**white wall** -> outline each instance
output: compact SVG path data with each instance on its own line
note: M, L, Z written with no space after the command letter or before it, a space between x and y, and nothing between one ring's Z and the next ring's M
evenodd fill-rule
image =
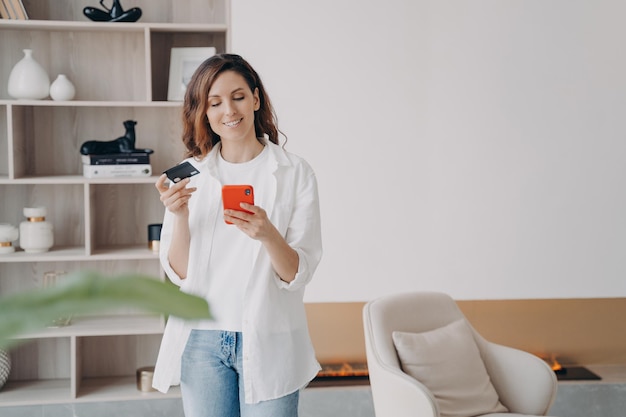
M626 296L626 24L626 2L619 0L482 0L466 1L416 0L356 1L232 0L233 51L246 57L259 70L277 110L281 129L289 136L288 149L307 158L318 174L322 208L325 254L306 301L363 301L388 293L412 290L446 291L458 299L596 297Z

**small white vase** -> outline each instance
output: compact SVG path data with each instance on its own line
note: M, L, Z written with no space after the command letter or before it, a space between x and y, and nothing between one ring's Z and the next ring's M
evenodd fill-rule
M23 49L24 56L13 68L10 74L8 82L8 94L12 97L18 99L43 99L49 96L50 80L48 75L44 68L32 57L32 50L28 49Z
M19 229L11 224L5 223L0 223L0 254L6 254L15 252L15 248L12 242L18 240L19 236Z
M53 231L53 225L45 219L47 212L46 207L24 207L23 213L27 220L20 223L19 230L20 247L27 253L40 253L48 251L52 247L54 242Z
M51 98L56 101L65 101L72 100L75 95L75 88L72 82L63 74L59 74L55 81L51 84L49 93Z

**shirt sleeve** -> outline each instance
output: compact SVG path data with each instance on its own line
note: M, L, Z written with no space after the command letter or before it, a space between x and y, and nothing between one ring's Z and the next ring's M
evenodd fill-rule
M172 268L169 262L168 255L173 233L174 216L170 211L166 209L163 221L160 240L159 255L161 265L166 275L172 283L180 287L184 281Z
M310 282L322 256L321 222L317 181L313 170L303 161L302 171L296 183L296 193L293 212L287 230L285 238L287 243L296 251L299 257L298 270L293 281L289 283L283 281L274 273L278 287L292 292L301 288Z

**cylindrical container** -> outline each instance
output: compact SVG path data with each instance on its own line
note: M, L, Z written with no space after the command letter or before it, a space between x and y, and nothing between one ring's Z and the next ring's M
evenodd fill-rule
M152 386L154 371L155 368L153 367L146 367L138 368L136 372L136 382L138 390L144 392L151 392L156 391Z
M31 49L23 49L24 57L18 62L14 66L9 76L8 83L8 94L12 97L18 99L43 99L48 97L50 86L50 80L48 75L44 68L33 58Z
M68 101L73 99L75 95L75 88L72 82L63 74L59 74L55 80L51 85L49 93L51 98L56 101Z
M14 252L15 248L12 242L17 240L19 236L19 232L17 227L7 223L0 223L0 254L6 254Z
M35 207L31 208L24 208L23 213L28 219L20 224L19 232L20 242L19 246L27 253L40 253L48 251L53 245L53 225L45 220L47 212L45 207Z
M149 249L153 251L158 253L160 246L160 236L161 232L162 224L149 224L148 227L148 245Z

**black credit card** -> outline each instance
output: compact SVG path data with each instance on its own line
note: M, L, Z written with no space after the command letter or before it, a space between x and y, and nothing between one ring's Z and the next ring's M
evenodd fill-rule
M199 171L193 165L186 161L169 169L164 172L167 176L172 182L176 183L186 178L199 174Z

